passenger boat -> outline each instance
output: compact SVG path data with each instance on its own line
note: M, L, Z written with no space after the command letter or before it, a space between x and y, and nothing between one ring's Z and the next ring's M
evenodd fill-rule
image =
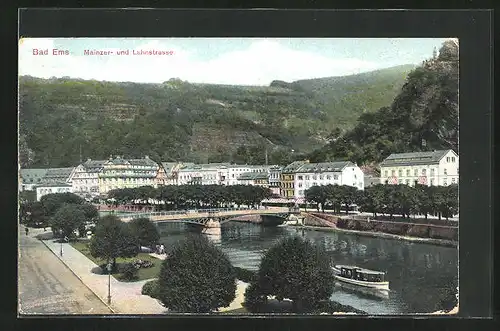
M370 270L362 268L355 266L341 265L337 265L332 267L333 272L334 271L336 280L350 284L366 288L370 288L380 290L389 291L389 282L385 280L385 273L383 272Z

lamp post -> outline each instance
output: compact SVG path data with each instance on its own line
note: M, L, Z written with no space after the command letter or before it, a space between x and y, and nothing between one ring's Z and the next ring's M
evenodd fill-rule
M62 236L63 232L62 229L59 229L60 239L60 255L62 258L63 254L63 240Z
M108 296L107 301L108 305L111 304L111 300L110 285L110 278L112 267L111 261L110 263L109 261L107 266L108 274Z

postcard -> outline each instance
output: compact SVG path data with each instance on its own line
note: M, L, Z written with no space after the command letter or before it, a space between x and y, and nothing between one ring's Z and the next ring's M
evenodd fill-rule
M459 147L458 142L459 39L451 38L25 38L19 40L19 217L18 316L43 315L307 314L412 315L456 314L458 310Z

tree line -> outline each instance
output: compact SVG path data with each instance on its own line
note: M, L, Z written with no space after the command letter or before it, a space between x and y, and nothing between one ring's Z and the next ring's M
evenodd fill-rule
M154 206L158 210L176 210L190 208L226 208L236 204L238 206L243 205L254 206L260 204L262 200L272 197L273 195L270 189L264 187L251 185L232 185L228 186L220 185L169 185L156 188L148 186L133 188L114 189L108 192L108 198L115 199L115 204L134 204L137 200L142 205ZM162 204L154 204L151 199L163 202Z
M403 184L393 185L389 185L377 184L361 190L345 185L336 185L314 186L304 191L307 202L316 203L317 210L333 209L335 212L340 213L342 208L348 213L350 206L354 204L360 208L360 211L373 213L375 218L379 214L388 214L392 219L394 214L400 215L404 218L408 218L412 214L419 214L424 215L427 220L429 214L438 216L439 218L444 217L447 219L458 213L458 184L447 186L428 186L418 184L414 187Z

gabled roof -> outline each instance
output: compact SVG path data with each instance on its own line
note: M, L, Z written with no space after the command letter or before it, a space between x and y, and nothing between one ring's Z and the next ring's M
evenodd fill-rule
M47 169L20 169L19 174L23 183L26 184L35 184L41 182L47 171Z
M339 172L343 170L345 168L349 166L354 166L354 163L353 163L349 161L341 161L337 162L333 162L313 163L308 163L303 165L297 172Z
M285 173L293 173L295 172L301 167L305 164L309 162L306 161L295 161L293 162L282 169L282 172Z
M344 161L316 163L310 163L306 161L296 161L291 164L285 167L282 171L282 173L303 173L326 172L337 172L342 171L345 167L352 166L355 164L349 161Z
M89 172L93 172L100 171L103 167L106 160L94 160L88 159L86 162L82 163L82 165L85 169L85 170Z
M380 165L381 167L396 166L422 165L431 164L437 164L451 149L447 150L440 150L423 152L403 153L393 153L383 161Z
M128 161L130 165L143 166L151 166L156 167L158 166L157 163L147 157L140 159L130 159L126 160Z
M268 179L269 177L267 173L268 172L244 172L246 173L242 173L238 178L238 180L255 180Z
M64 181L68 179L75 168L74 167L71 167L67 168L49 168L46 173L42 180L43 181L52 181L57 180L59 179Z

